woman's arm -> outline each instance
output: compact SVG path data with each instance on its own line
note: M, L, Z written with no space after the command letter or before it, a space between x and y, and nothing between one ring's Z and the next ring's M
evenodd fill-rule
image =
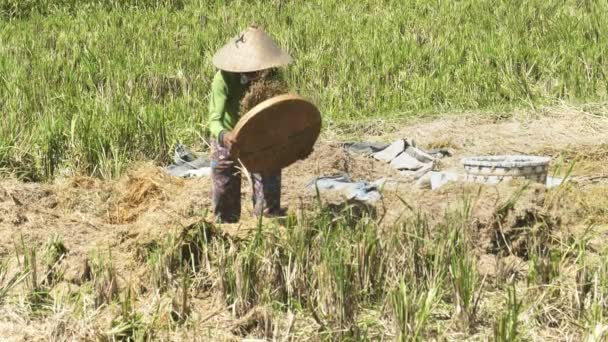
M220 144L222 143L219 139L222 135L222 131L229 131L224 125L223 115L224 116L227 98L227 88L221 72L218 72L214 78L212 83L209 106L209 132L214 139L217 139Z

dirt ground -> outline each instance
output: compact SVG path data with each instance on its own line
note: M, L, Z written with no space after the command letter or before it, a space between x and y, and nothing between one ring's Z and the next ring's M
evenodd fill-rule
M105 181L84 177L60 179L45 184L21 182L9 179L0 180L0 257L8 258L23 246L41 246L54 236L60 236L69 251L64 261L66 286L74 286L81 275L83 262L95 251L111 251L119 278L142 283L145 276L138 255L147 244L160 240L168 233L189 225L202 216L209 216L211 184L209 179L178 179L167 176L160 168L141 162L119 180ZM526 154L547 155L553 157L553 169L563 174L574 161L570 202L560 207L562 217L572 221L562 227L572 230L580 229L591 222L608 231L608 213L604 207L608 186L608 119L594 115L564 109L533 116L517 115L499 120L470 114L432 119L422 119L402 125L395 123L379 124L360 136L361 140L387 142L400 138L412 138L422 148L448 148L454 155L442 161L439 166L443 170L459 170L460 158L482 154ZM494 212L499 201L510 196L516 187L511 185L491 186L452 184L438 190L419 189L406 179L402 179L388 166L366 157L350 154L338 147L340 131L329 131L324 134L311 157L284 170L283 202L291 211L313 204L315 194L305 187L314 177L346 172L355 180L373 180L383 177L391 177L401 181L397 187L387 190L381 209L385 214L385 222L395 222L406 209L402 200L432 215L441 215L446 208L461 202L463 193L475 194L473 214L481 222L487 219L485 213ZM17 314L8 314L8 307L0 308L0 335L16 340L47 340L57 328L57 321L49 320L23 319ZM223 324L234 320L218 303L202 294L197 300L196 313L206 325L222 330ZM240 224L222 226L223 231L236 236L243 235L257 225L251 217L250 185L245 181L243 219ZM493 262L497 243L480 232L480 269L491 276L497 273ZM545 200L544 187L538 186L524 202L527 208L518 208L515 216L504 220L517 220ZM518 265L517 256L525 251L516 251L510 265ZM206 320L216 309L221 312Z

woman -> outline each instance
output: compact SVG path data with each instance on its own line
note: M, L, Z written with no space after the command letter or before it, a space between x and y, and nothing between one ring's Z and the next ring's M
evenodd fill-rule
M235 223L240 219L241 205L241 175L234 160L230 159L230 150L235 140L231 132L239 119L240 102L252 82L259 78L264 71L288 65L292 62L292 58L280 49L272 39L262 30L256 27L250 27L233 39L216 53L212 62L219 70L213 79L209 108L210 113L209 128L212 138L212 168L214 213L218 222ZM281 171L279 170L268 175L252 174L254 215L281 216Z

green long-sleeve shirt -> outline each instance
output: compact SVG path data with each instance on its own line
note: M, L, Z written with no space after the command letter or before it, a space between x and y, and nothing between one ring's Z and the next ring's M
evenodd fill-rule
M247 85L241 84L239 74L222 71L218 71L213 80L211 90L209 106L209 131L213 138L217 139L219 135L222 131L229 131L233 129L239 119L240 102L247 89Z

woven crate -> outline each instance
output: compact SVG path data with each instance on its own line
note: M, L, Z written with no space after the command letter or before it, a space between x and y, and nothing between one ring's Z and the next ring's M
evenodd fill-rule
M496 184L503 181L507 181L515 179L526 179L533 182L546 183L550 159L549 157L535 156L509 155L501 156L482 156L463 159L462 163L466 171L465 180L469 181L492 184Z

